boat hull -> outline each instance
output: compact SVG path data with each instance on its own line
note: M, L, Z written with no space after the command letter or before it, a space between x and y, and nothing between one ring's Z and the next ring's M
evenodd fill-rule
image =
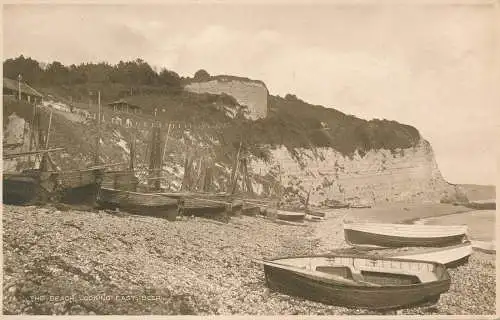
M379 234L367 232L348 229L344 229L344 234L346 242L353 245L372 245L384 247L443 247L455 245L463 242L465 238L465 234L454 235L439 237L411 237L413 236L406 237L400 236Z
M349 208L349 205L347 204L341 204L337 205L327 205L328 208L333 209L344 209Z
M181 200L180 205L180 214L189 216L191 215L201 217L210 217L224 214L228 211L228 206L224 203L216 203L211 201L207 201L195 199L186 198Z
M53 173L58 182L57 188L60 193L58 197L60 202L68 204L95 204L98 192L100 188L103 176L103 170L90 169L88 170L78 170L57 172Z
M104 173L102 184L102 187L114 189L118 190L133 191L133 192L137 191L137 187L139 183L139 179L135 176L134 171L128 170L122 171L108 171Z
M415 252L402 254L400 253L389 255L391 257L409 259L417 260L422 261L431 261L440 263L444 265L448 268L454 268L464 264L468 262L469 258L473 251L472 244L469 242L463 244L455 246L437 249L432 249L420 250Z
M313 216L320 217L322 218L326 216L326 213L325 212L317 211L308 209L307 208L306 213Z
M236 200L232 202L231 207L231 214L237 216L241 215L242 214L243 206L243 202L241 201L236 201Z
M97 202L101 207L111 209L120 209L130 213L141 215L165 218L172 221L175 220L178 214L178 207L177 200L159 195L126 191L103 188L101 188L97 198Z
M288 294L327 304L355 308L363 308L377 310L386 310L414 306L427 303L435 303L440 299L440 294L447 291L450 285L450 280L445 280L429 284L421 284L405 287L360 287L338 286L326 284L320 281L311 279L291 271L265 265L264 270L267 284L270 289L282 292Z
M7 204L20 205L28 205L37 202L41 189L38 182L36 178L20 175L16 176L12 175L12 176L3 178L3 203Z
M266 283L270 289L292 295L327 304L355 308L362 308L378 310L384 310L395 309L437 302L441 294L449 290L450 286L450 278L445 266L438 263L408 259L380 257L357 255L324 255L322 256L308 256L290 257L263 261Z
M300 221L304 220L305 217L305 213L293 212L284 211L278 210L277 213L277 217L279 220L290 221Z
M55 200L56 200L57 190L58 192L56 175L52 172L45 172L35 169L30 169L22 172L10 173L3 173L3 203L18 205L25 205L40 204Z

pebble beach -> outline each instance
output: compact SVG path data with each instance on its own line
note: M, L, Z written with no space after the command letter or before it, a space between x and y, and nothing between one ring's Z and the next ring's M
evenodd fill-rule
M233 216L228 223L208 219L188 217L172 222L157 218L102 211L60 210L54 207L20 207L3 205L3 255L4 261L3 314L91 314L224 315L240 314L257 315L361 315L365 314L490 315L495 314L495 255L475 251L467 264L449 271L452 282L450 290L435 305L387 312L378 312L327 305L270 291L266 286L262 266L253 260L282 256L328 253L347 247L343 237L342 221L346 219L354 220L370 215L360 210L330 210L322 222L306 221L299 223L281 223L261 217ZM400 210L408 215L416 209Z

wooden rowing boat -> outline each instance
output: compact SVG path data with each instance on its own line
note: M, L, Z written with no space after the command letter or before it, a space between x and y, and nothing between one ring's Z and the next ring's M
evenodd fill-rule
M39 171L32 170L18 173L3 173L3 203L7 204L22 205L29 205L41 202L44 198L48 198L50 191L42 187L45 181L50 181L50 175L44 175Z
M234 215L241 215L243 210L244 202L240 200L233 200L231 203L231 213Z
M277 210L276 215L277 218L281 220L290 221L299 221L304 220L306 213L304 212L295 212L291 211Z
M104 172L103 180L101 186L107 188L115 189L120 190L131 191L135 192L139 183L139 179L135 175L134 170L115 170L109 171Z
M409 259L421 261L430 261L439 263L444 265L448 268L453 268L465 264L468 260L473 251L472 243L469 241L458 245L442 248L437 248L418 250L410 252L401 252L385 256L397 258Z
M108 188L100 188L97 199L99 205L105 208L114 209L118 208L125 211L136 214L165 218L169 220L175 220L178 213L178 200L160 195L119 190Z
M186 197L181 199L179 203L180 211L181 215L190 215L203 217L206 216L211 216L223 214L230 210L228 210L229 205L224 202L207 199L195 198Z
M357 204L353 204L349 205L349 208L358 209L367 208L371 208L371 205Z
M103 177L103 169L85 169L81 170L59 171L54 173L55 176L58 182L58 188L60 192L59 199L60 202L72 204L95 203L99 189L101 185Z
M322 211L320 211L313 209L306 209L305 212L310 215L323 218L326 216L326 213Z
M405 259L377 257L368 257L348 255L325 255L321 256L304 256L283 258L261 261L264 266L265 277L267 285L270 289L328 304L357 308L362 308L382 310L393 309L437 302L441 294L448 291L450 287L450 278L445 266L438 263Z
M349 208L349 204L348 203L344 203L336 200L328 200L330 201L326 201L325 205L330 208L334 209L338 209Z
M254 205L245 203L244 204L242 208L242 213L243 215L252 216L256 216L260 214L261 213L261 209L258 205Z
M22 172L3 174L3 185L4 203L8 203L24 205L38 203L44 203L49 201L75 204L76 203L94 203L97 195L102 175L102 170L81 170L59 171L43 171L39 169L29 169Z
M386 247L441 247L459 244L465 241L467 237L467 226L448 226L426 225L385 224L371 223L362 223L358 224L344 224L344 234L346 242L352 245L370 245Z

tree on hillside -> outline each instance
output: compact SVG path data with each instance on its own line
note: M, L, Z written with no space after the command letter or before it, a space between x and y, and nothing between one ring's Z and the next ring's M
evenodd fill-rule
M61 63L57 61L55 61L48 65L45 71L44 79L46 83L54 85L59 85L68 83L69 77L69 70Z
M208 81L210 79L210 75L206 70L202 69L199 69L194 75L194 80L199 81Z
M13 79L17 79L17 75L21 74L24 81L30 84L34 85L38 84L42 80L43 74L43 70L37 61L30 58L26 58L22 55L14 59L7 59L3 64L3 72L5 77Z
M159 84L164 85L175 88L180 87L181 82L181 78L180 77L176 72L168 70L164 68L163 67L158 76L159 80Z

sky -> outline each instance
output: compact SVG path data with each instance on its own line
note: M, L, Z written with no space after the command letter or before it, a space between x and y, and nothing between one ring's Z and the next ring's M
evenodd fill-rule
M191 76L202 67L211 74L230 74L264 81L271 94L283 96L291 92L309 103L324 105L364 119L383 118L415 126L432 146L440 169L445 179L452 183L496 184L498 164L498 148L500 104L495 72L499 62L495 55L495 42L499 16L494 7L485 1L459 5L429 4L425 5L377 4L365 2L303 4L299 1L288 5L280 3L266 4L181 3L137 5L54 5L3 5L3 58L27 56L43 62L59 61L65 64L105 61L112 63L141 58L157 68L165 67L184 76Z

